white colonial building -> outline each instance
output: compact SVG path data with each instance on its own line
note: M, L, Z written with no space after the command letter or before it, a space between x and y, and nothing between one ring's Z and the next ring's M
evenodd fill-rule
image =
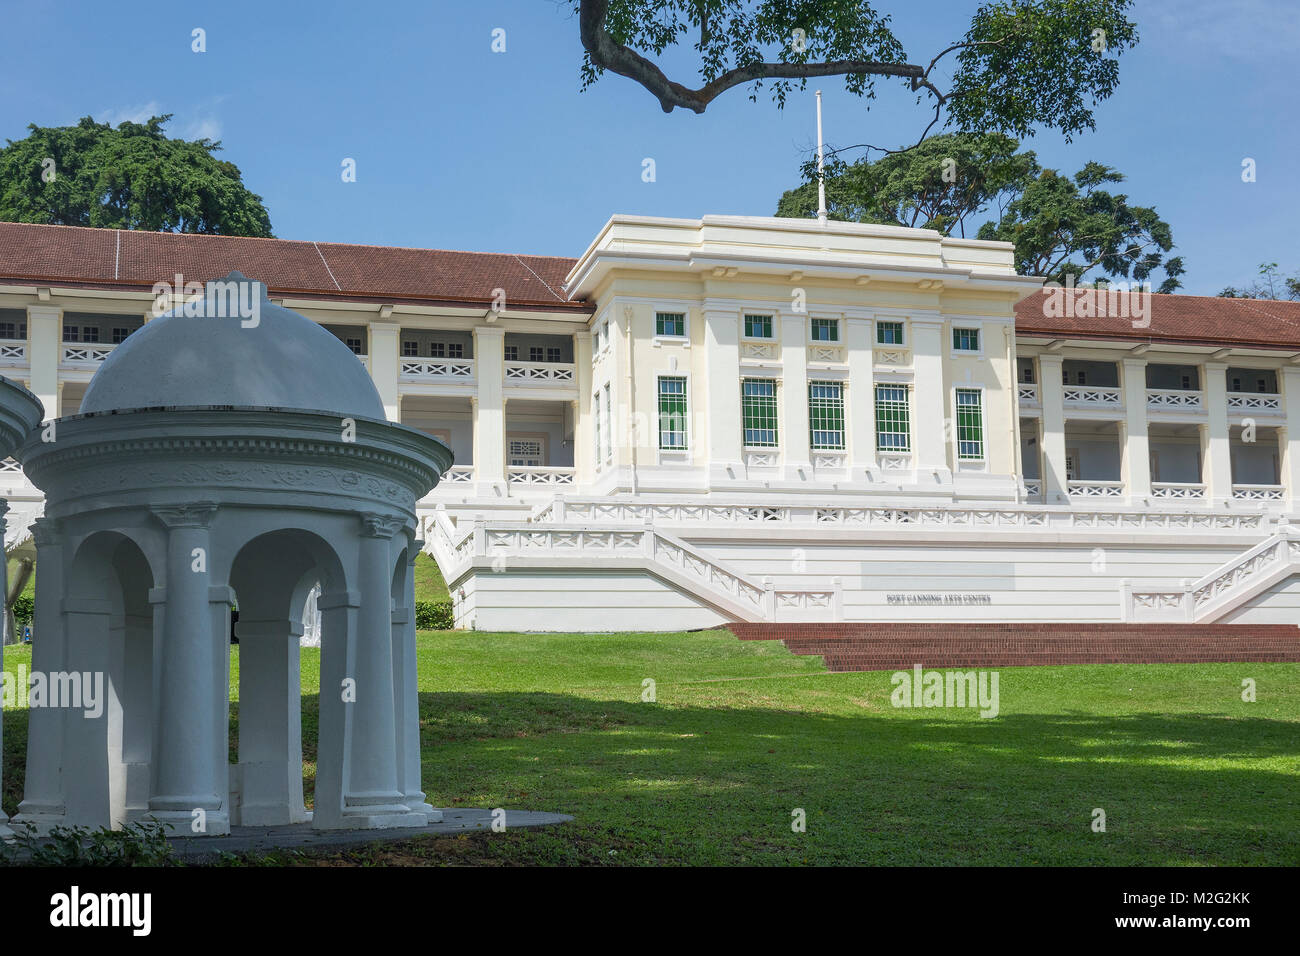
M1300 303L1039 291L1040 280L1015 275L1010 245L942 237L931 230L720 215L691 220L615 216L578 260L0 223L0 373L29 386L51 417L74 414L99 363L132 331L187 297L186 287L237 270L266 282L275 301L320 323L350 346L373 377L388 417L444 439L456 463L419 507L423 539L449 581L459 623L484 629L668 630L731 621L1298 621L1300 541L1287 523L1300 509ZM11 509L11 552L41 505L39 494L11 462L0 474ZM317 374L307 362L282 370L287 377Z

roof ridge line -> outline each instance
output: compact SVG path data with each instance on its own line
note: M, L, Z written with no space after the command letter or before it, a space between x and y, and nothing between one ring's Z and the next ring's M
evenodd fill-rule
M320 258L336 288L337 291L343 291L338 281L319 247L317 241L310 241Z
M541 283L558 301L563 302L568 301L557 293L546 281L521 258L519 254L511 253L511 255Z

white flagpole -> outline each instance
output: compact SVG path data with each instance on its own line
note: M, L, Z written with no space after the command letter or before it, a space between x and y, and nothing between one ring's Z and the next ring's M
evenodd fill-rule
M819 89L816 93L817 119L817 138L818 176L818 197L819 201L818 212L818 222L824 225L827 221L827 213L824 174L824 157L821 100L822 93Z

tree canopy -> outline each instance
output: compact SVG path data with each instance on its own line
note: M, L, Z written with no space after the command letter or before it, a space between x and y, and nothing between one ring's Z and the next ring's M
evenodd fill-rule
M162 130L171 116L152 117L144 123L123 122L115 128L86 117L73 127L28 127L31 134L0 149L0 220L127 229L271 237L270 217L261 199L244 185L238 167L213 155L222 145L205 138L192 141L168 138Z
M681 107L701 114L723 92L747 85L752 100L766 83L777 106L782 106L792 88L804 89L809 78L843 76L847 91L869 100L876 96L876 78L896 79L935 109L931 127L946 113L950 128L1030 136L1039 127L1058 130L1068 139L1095 126L1093 108L1115 91L1119 78L1117 57L1138 42L1136 26L1126 17L1133 0L987 0L977 7L963 36L928 57L911 58L890 27L890 16L864 0L571 0L585 53L581 73L584 89L607 71L632 79L654 95L666 113ZM698 86L693 88L671 77L655 59L668 52L672 60L688 46L698 63Z
M929 137L912 150L890 153L873 163L863 158L851 164L836 156L826 167L827 215L832 219L926 228L965 237L967 220L1024 183L1039 168L1033 151L1018 152L1018 141L1002 134L975 134L955 133ZM805 183L785 193L779 201L776 216L797 218L816 215L818 203L815 160L804 164Z
M1281 275L1277 262L1267 262L1260 265L1256 278L1249 285L1237 287L1228 286L1219 293L1219 297L1284 300L1283 299L1300 301L1300 271L1292 276Z
M1033 151L1020 151L1017 141L1001 134L953 133L927 138L914 149L887 154L874 163L865 157L851 164L837 159L827 167L826 187L828 216L833 219L930 228L942 233L1015 242L1017 272L1063 282L1071 275L1076 283L1097 272L1114 279L1150 280L1158 269L1165 273L1159 291L1174 292L1184 271L1181 258L1165 258L1173 247L1172 230L1153 208L1131 205L1126 194L1115 194L1101 187L1123 181L1123 175L1111 167L1091 162L1072 177L1041 167ZM805 183L782 195L775 215L793 217L814 216L817 208L816 165L804 164ZM972 220L992 216L976 228Z

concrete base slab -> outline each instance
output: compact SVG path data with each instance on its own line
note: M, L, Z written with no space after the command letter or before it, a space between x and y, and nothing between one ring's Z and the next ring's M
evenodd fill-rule
M222 853L268 852L276 850L331 850L382 842L394 842L423 836L481 831L492 832L493 811L488 809L443 808L440 821L424 826L383 829L315 830L309 823L270 827L233 826L229 835L192 838L186 837L169 838L177 855L191 862L199 862ZM506 829L530 829L570 822L574 819L571 815L547 812L506 810L504 820Z

